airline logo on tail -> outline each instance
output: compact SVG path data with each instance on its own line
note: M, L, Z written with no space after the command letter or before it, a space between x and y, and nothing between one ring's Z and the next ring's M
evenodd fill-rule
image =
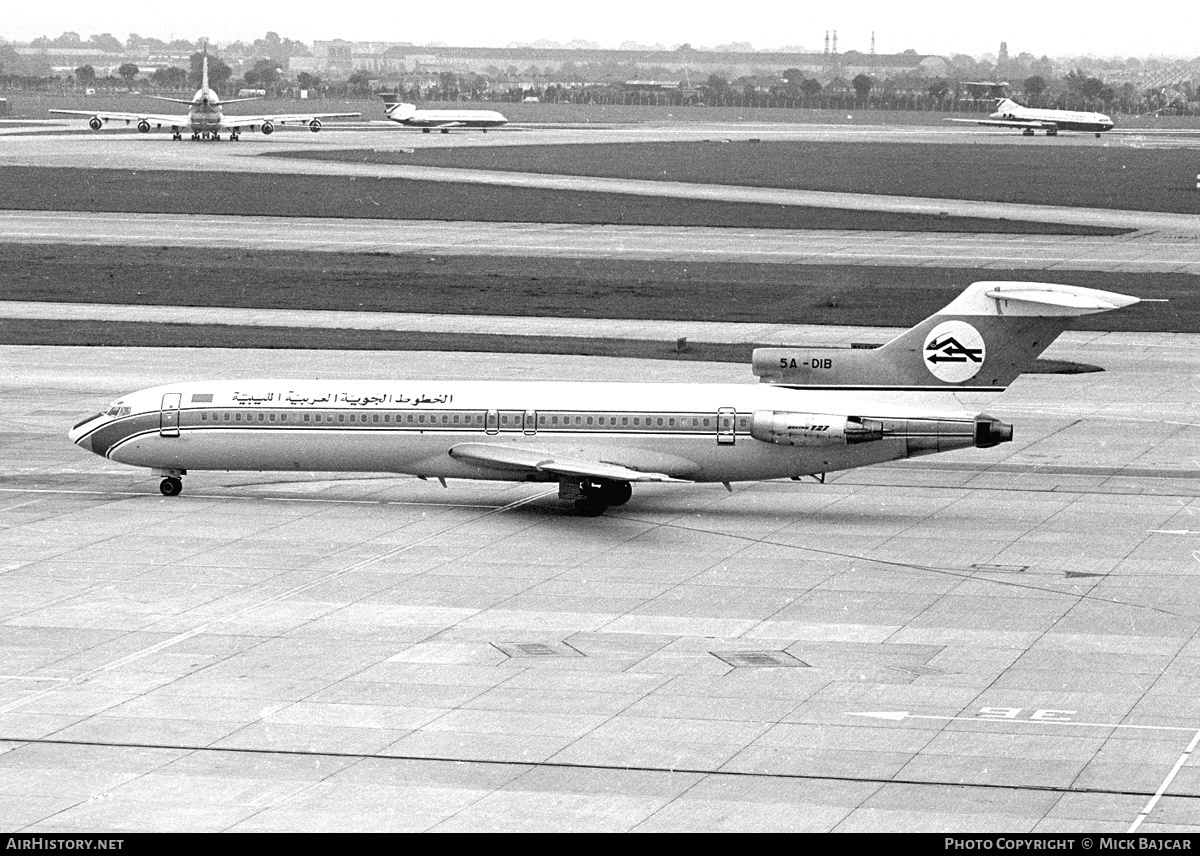
M949 383L958 383L974 377L982 367L985 357L986 347L982 335L971 325L962 321L946 321L934 327L926 338L924 346L924 361L929 372L939 379Z

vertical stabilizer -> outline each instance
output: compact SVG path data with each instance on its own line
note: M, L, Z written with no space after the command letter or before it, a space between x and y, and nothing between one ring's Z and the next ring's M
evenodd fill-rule
M209 89L208 67L207 56L207 44L205 44L203 49L202 62L202 78L201 87L204 91Z
M755 349L752 370L765 382L814 388L854 387L879 389L1000 391L1027 369L1076 317L1122 308L1140 301L1130 296L1076 286L1026 282L975 282L944 309L875 350L775 348Z

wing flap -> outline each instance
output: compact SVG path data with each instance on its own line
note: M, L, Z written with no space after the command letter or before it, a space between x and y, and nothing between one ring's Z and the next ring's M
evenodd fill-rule
M1049 123L1031 120L1027 121L1020 120L962 119L947 119L946 121L990 126L1039 130L1057 126L1053 123Z
M450 448L449 453L454 459L489 468L512 469L568 476L586 476L624 481L688 483L683 479L679 479L663 473L639 471L618 464L559 456L548 451L496 444L464 443Z

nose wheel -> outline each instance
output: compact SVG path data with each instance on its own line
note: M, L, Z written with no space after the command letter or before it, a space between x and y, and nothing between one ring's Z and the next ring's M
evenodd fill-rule
M173 476L162 479L159 486L160 491L164 496L171 497L179 495L182 491L182 479Z

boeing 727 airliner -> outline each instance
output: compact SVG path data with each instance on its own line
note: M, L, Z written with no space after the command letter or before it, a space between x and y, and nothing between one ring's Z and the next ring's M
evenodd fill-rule
M999 393L1077 316L1129 306L1137 298L1073 286L982 281L971 286L943 310L876 350L769 348L754 353L754 369L761 384L388 381L336 380L216 380L173 383L124 395L103 412L80 421L68 434L75 445L111 460L152 470L165 496L180 494L183 476L192 470L395 472L436 479L459 478L559 483L559 496L588 517L630 500L633 482L729 482L810 476L898 459L972 447L987 448L1012 440L1012 426L985 414L960 410L962 392Z
M999 100L995 111L986 119L948 119L948 121L1019 129L1027 136L1033 136L1036 130L1044 130L1047 136L1056 136L1060 130L1094 132L1097 138L1103 132L1111 130L1115 125L1110 117L1100 113L1023 107L1010 99L1005 98Z
M147 133L153 128L170 127L174 140L181 140L183 129L190 129L192 140L220 140L220 133L227 133L231 141L238 140L242 130L260 128L263 134L272 134L276 125L306 124L313 133L321 130L323 119L359 117L361 113L288 114L245 116L228 116L223 113L225 105L254 99L237 99L221 102L217 93L209 87L207 53L202 57L202 78L201 87L190 100L150 96L158 99L189 105L188 115L159 115L155 114L100 111L49 110L53 114L89 116L88 126L93 130L101 130L108 121L124 121L127 125L135 121L138 132Z

